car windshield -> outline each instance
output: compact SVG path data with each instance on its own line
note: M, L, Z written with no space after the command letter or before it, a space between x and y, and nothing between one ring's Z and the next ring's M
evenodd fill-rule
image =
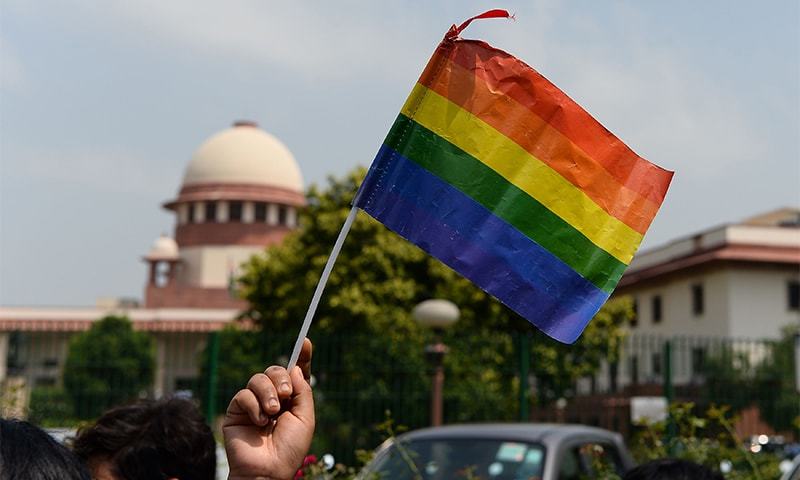
M416 440L393 444L388 451L378 457L370 469L371 478L409 480L483 479L488 480L536 480L541 478L544 466L544 450L542 446L523 442L482 439L444 439L442 440Z

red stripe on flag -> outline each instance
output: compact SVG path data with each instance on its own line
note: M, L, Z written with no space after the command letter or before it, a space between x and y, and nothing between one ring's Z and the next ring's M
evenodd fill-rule
M421 84L431 84L431 79L443 65L442 57L446 57L483 80L498 86L502 92L527 108L559 131L601 165L622 184L660 205L663 200L672 177L672 173L640 157L562 91L527 64L507 53L480 41L458 39L445 40L440 44L434 57L420 78Z

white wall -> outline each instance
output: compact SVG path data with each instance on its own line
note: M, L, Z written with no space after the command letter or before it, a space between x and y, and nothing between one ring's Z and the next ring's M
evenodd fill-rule
M794 266L763 266L740 267L730 270L729 277L731 336L750 338L779 338L781 327L800 322L800 312L788 310L788 300L787 283L791 280L800 280L800 272Z
M647 333L661 335L692 335L725 336L730 335L730 327L728 319L730 312L728 280L729 274L725 269L707 269L696 272L674 277L626 291L638 302L638 326L631 329L632 333ZM703 285L705 305L704 312L700 315L694 315L692 307L692 287L695 283ZM662 297L662 321L657 324L653 322L651 300L656 294Z
M231 266L237 268L252 256L263 251L263 247L253 246L204 246L200 247L182 247L179 252L183 261L178 276L179 283L206 288L224 288L228 286Z

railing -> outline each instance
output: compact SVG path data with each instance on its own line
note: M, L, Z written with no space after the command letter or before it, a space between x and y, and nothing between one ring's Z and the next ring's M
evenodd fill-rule
M702 405L729 404L751 423L741 431L792 431L792 419L800 414L800 402L792 380L796 354L794 345L788 342L695 337L630 336L624 340L617 363L603 363L594 376L577 379L563 391L563 400L543 400L544 384L538 376L536 352L529 334L504 333L478 336L453 332L445 339L451 350L445 361L444 423L494 421L574 421L598 425L624 432L631 432L629 399L634 396L667 396L674 400L690 400ZM341 460L351 460L355 448L373 449L386 434L374 430L389 413L394 422L414 429L429 425L430 373L421 349L395 341L387 351L386 342L362 335L339 335L315 339L313 370L318 424L314 448L317 453L333 452ZM294 339L289 335L268 335L253 331L230 333L154 333L154 368L151 381L133 396L175 394L195 397L210 419L224 411L232 395L246 384L249 375L272 363L284 362ZM105 388L88 385L84 392L65 389L64 368L70 336L62 332L16 332L10 334L7 368L0 404L5 414L25 415L45 426L72 426L114 402L126 401L132 379L125 377L108 378ZM480 369L464 368L466 356L477 358ZM96 365L93 372L102 378L105 365Z

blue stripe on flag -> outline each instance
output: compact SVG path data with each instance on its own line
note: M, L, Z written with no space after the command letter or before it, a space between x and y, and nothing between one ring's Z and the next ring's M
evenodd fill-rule
M574 342L594 315L608 298L607 294L593 285L552 254L478 203L425 169L385 145L380 150L358 195L356 205L391 229L452 268L557 340L569 343Z

